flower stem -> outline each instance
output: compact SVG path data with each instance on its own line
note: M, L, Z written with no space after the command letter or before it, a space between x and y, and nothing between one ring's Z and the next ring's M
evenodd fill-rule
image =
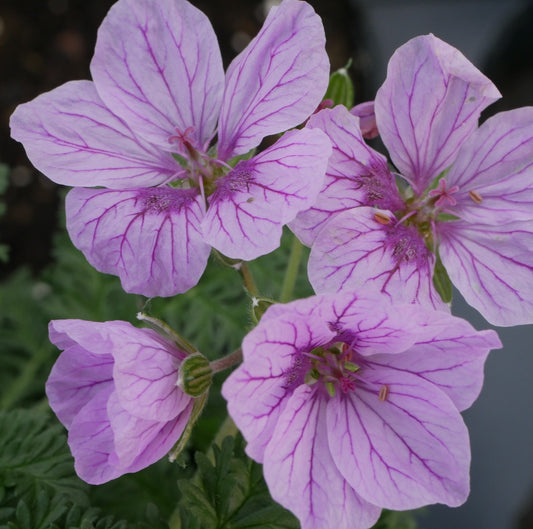
M251 270L246 262L242 262L240 265L239 270L242 275L245 286L251 296L255 297L259 297L259 291L253 277Z
M172 328L162 321L156 318L150 316L141 312L137 313L138 321L144 321L150 324L152 327L161 332L178 345L183 351L188 353L193 354L198 352L195 347L186 340L176 332Z
M240 348L226 356L213 361L210 364L211 369L213 374L219 372L235 365L242 361L242 350Z
M280 296L280 302L285 303L292 299L293 292L303 251L303 245L296 236L293 235L293 239L288 263Z

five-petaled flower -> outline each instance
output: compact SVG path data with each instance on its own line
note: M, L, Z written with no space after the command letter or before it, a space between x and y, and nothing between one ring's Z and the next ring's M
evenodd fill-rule
M385 158L364 143L357 119L340 106L321 112L311 117L309 126L326 131L334 145L324 187L314 207L299 215L291 227L306 244L312 245L308 274L316 292L356 289L361 285L372 283L390 297L446 309L433 284L434 270L438 255L452 282L470 304L480 311L489 322L498 325L533 323L533 116L533 107L527 107L497 114L478 127L478 119L482 110L499 97L496 87L455 49L432 35L416 37L398 49L390 60L387 78L375 97L375 116L379 133L399 174L400 191Z
M183 392L178 386L180 365L187 355L171 342L150 329L139 329L124 321L96 322L77 320L56 320L49 323L50 340L63 351L56 362L46 384L46 391L51 407L68 431L68 442L75 461L76 472L85 481L92 484L101 484L127 473L136 472L152 464L164 456L180 438L189 421L195 400Z
M434 311L415 304L391 305L386 297L373 290L357 293L325 294L283 305L272 305L243 342L243 364L224 382L223 391L230 414L247 441L247 453L262 464L265 478L274 499L295 513L304 529L366 529L374 524L383 508L398 510L410 509L437 502L455 506L464 502L468 494L470 454L468 432L459 412L471 406L481 389L484 361L490 349L502 346L494 331L477 331L467 322L442 311Z
M265 136L281 133L301 123L316 109L327 87L329 68L322 22L307 2L287 0L271 10L261 31L230 65L225 77L216 36L206 16L185 0L118 0L100 26L91 69L93 81L72 81L17 108L11 119L12 136L23 143L31 162L54 182L75 187L66 198L67 226L72 240L97 270L119 276L126 291L151 296L168 296L183 292L196 285L205 268L211 247L232 258L250 260L278 248L283 225L312 204L322 184L331 146L326 136L319 130L295 130L288 132L272 146L250 159L235 160L258 146Z

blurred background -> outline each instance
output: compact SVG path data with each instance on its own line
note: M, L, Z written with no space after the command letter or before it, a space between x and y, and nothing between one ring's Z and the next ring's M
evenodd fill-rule
M0 165L0 172L7 175L7 187L1 200L7 208L0 219L0 243L8 248L9 259L0 265L0 280L7 280L15 270L28 266L35 275L51 262L52 235L58 226L60 195L58 187L32 168L21 146L9 138L9 116L17 105L72 79L90 78L89 66L98 26L114 0L0 0ZM491 79L503 93L503 99L484 112L483 119L498 111L533 104L533 4L522 0L310 0L324 22L332 70L342 67L351 59L350 73L356 88L356 103L372 99L385 76L388 58L397 47L416 35L432 33L456 47ZM486 383L478 402L463 415L471 433L472 452L471 495L465 505L455 509L439 506L428 507L419 514L420 529L533 529L533 326L498 330L505 349L493 353L486 366ZM226 66L258 31L271 2L259 0L192 0L210 18L218 36ZM455 292L454 313L469 319L477 329L489 327L481 317L467 307Z

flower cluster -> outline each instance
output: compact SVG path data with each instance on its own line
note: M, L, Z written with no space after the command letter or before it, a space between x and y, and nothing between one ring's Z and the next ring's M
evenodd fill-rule
M432 35L417 37L396 51L375 100L350 108L321 104L328 84L329 68L322 22L308 3L298 0L284 0L270 12L260 32L224 71L215 35L206 16L186 0L118 0L100 27L91 68L93 81L73 81L18 107L11 118L12 136L23 143L33 164L54 182L74 187L66 197L67 228L74 244L97 270L119 276L125 291L150 296L174 296L198 284L212 249L229 258L247 262L277 249L285 224L311 249L307 272L316 296L269 307L234 354L210 363L185 342L119 321L101 323L60 319L50 323L50 340L62 351L45 386L51 407L66 428L78 475L90 483L102 483L152 464L186 438L203 405L212 374L243 360L222 386L229 413L247 441L247 455L264 465L264 476L274 499L298 516L303 529L367 529L376 522L382 509L405 510L436 502L454 506L464 503L469 491L469 435L460 413L474 402L482 387L484 362L490 350L502 346L494 331L476 331L468 322L451 315L447 291L451 279L469 303L495 325L533 323L533 108L526 108L499 114L478 127L479 114L500 95L494 85L456 50ZM378 135L389 150L390 162L366 142Z

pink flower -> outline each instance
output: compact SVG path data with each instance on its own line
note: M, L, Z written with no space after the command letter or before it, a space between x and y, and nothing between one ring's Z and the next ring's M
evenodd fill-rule
M366 145L362 137L357 118L341 107L323 111L311 117L308 126L326 131L334 145L324 186L315 205L308 211L300 214L290 226L304 242L312 247L309 263L309 278L316 292L331 292L344 288L356 290L359 286L370 283L393 299L422 303L440 309L447 309L432 283L438 255L451 281L467 301L492 323L500 326L533 323L533 108L527 107L497 114L478 127L480 112L500 96L495 86L455 49L432 35L416 37L398 49L390 60L387 78L375 97L375 117L380 136L398 173L388 167L386 158Z
M91 484L101 484L127 473L135 472L152 464L163 457L179 439L190 417L194 401L177 386L179 367L186 355L173 344L150 329L139 329L126 322L116 321L101 323L76 320L55 320L50 323L50 340L63 351L54 365L46 385L46 391L51 407L68 431L68 442L75 460L75 469L80 478Z
M490 349L502 347L495 331L477 331L467 322L443 312L429 310L418 305L392 305L379 293L360 292L356 295L342 292L335 295L323 295L269 308L259 323L243 340L243 362L224 383L223 390L230 414L247 441L247 454L263 465L265 478L274 499L292 511L299 519L303 529L366 529L376 522L382 508L397 510L410 509L437 502L453 506L463 503L468 495L470 454L468 432L459 412L472 405L482 386L484 361Z
M256 148L265 136L281 133L301 123L316 109L327 87L329 68L322 23L307 2L287 0L271 11L261 31L224 72L216 36L206 16L186 0L119 0L110 10L99 30L91 71L94 81L72 81L17 108L11 119L12 136L23 143L31 162L54 182L75 187L66 199L67 225L72 240L97 270L120 276L124 290L150 296L168 296L183 292L196 285L204 270L212 247L232 258L250 260L278 248L283 226L313 203L322 184L331 146L321 130L294 130L285 134L277 143L252 158L238 162L236 158Z

